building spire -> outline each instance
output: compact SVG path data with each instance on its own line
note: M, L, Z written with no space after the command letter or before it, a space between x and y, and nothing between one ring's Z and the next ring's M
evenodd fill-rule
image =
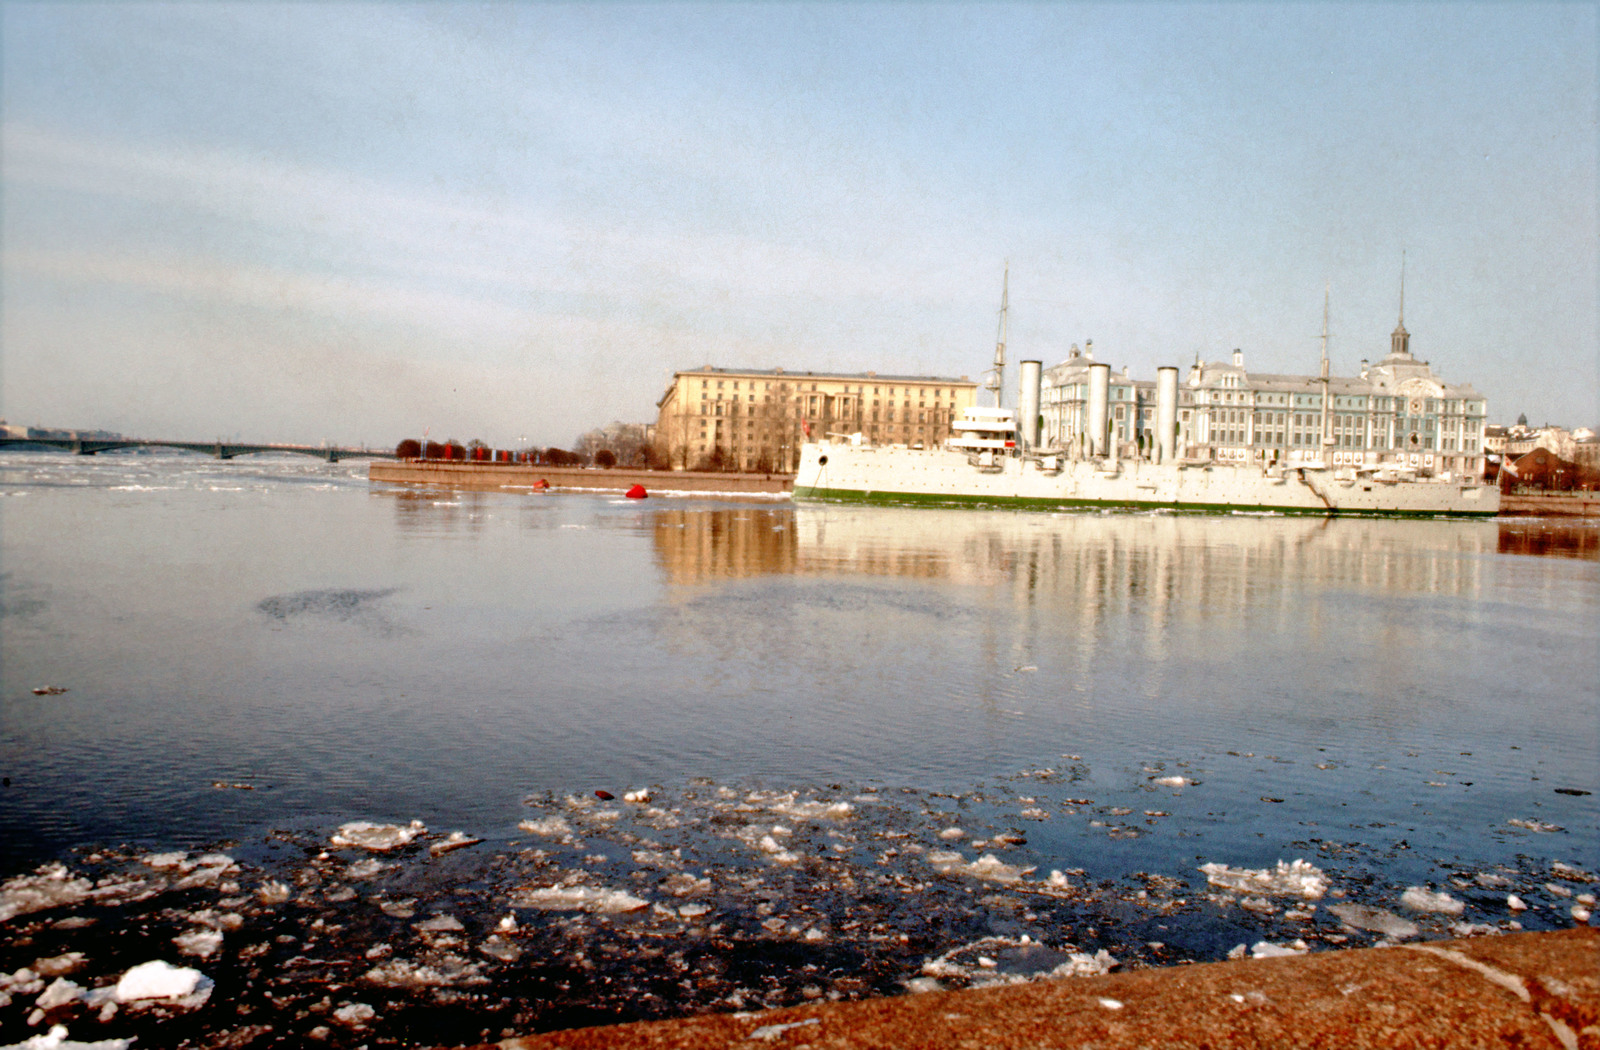
M1400 283L1399 321L1396 328L1391 336L1391 356L1410 356L1409 349L1409 335L1404 325L1404 288L1405 266L1405 250L1402 254L1402 269Z

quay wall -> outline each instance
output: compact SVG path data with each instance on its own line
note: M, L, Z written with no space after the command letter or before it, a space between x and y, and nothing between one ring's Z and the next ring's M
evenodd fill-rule
M1541 516L1600 517L1600 492L1574 492L1522 493L1511 492L1502 494L1500 516Z
M625 492L637 483L651 493L698 492L728 495L777 495L792 492L793 474L763 474L542 466L537 465L405 460L396 462L371 462L368 477L373 481L481 489L531 489L538 480L547 481L551 491L566 490Z

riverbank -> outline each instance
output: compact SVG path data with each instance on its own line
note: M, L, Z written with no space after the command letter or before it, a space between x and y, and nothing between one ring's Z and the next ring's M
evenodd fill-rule
M1502 494L1500 517L1573 517L1600 518L1600 492L1573 492L1519 493L1512 492Z
M459 488L534 490L542 480L554 491L625 492L635 485L642 485L649 493L665 495L687 493L750 497L779 497L793 490L793 475L684 471L656 471L620 468L611 469L508 464L409 460L397 462L373 462L369 468L369 480L407 484L427 484Z
M428 484L446 487L477 489L535 490L544 481L550 491L625 492L635 485L642 485L649 493L661 495L691 494L748 497L781 497L793 491L794 474L767 474L539 466L535 465L406 460L397 462L372 462L369 467L369 480L405 484ZM1600 493L1504 494L1499 517L1567 517L1600 518Z
M1136 971L1110 975L741 1014L718 1014L658 1022L556 1032L488 1044L503 1050L542 1050L592 1048L669 1050L758 1044L853 1050L884 1047L1093 1047L1100 1050L1164 1047L1252 1048L1277 1046L1358 1048L1515 1046L1573 1050L1600 1044L1600 933L1590 928L1574 929Z

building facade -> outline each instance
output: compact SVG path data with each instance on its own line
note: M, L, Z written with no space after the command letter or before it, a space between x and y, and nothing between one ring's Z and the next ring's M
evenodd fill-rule
M1411 353L1403 318L1391 337L1390 353L1374 365L1363 360L1359 377L1328 377L1251 373L1245 368L1243 351L1235 350L1229 362L1195 362L1178 393L1178 455L1189 461L1299 464L1327 460L1335 466L1400 466L1437 475L1482 476L1487 400L1469 385L1446 383ZM1042 444L1079 455L1087 448L1088 372L1094 361L1092 343L1044 373L1041 387ZM1109 427L1122 455L1138 455L1154 446L1155 382L1130 379L1126 369L1111 376Z
M655 444L674 469L734 469L762 472L791 472L798 466L799 446L810 436L861 434L872 443L932 447L949 435L951 420L975 403L977 384L966 377L883 375L873 372L847 374L733 369L710 366L677 372L658 404Z

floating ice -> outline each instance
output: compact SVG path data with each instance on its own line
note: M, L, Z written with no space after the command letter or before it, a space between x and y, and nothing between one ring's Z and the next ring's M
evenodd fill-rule
M1086 953L1070 953L1067 961L1058 965L1050 972L1052 977L1085 977L1100 976L1108 973L1118 965L1117 961L1106 949L1101 949L1092 956Z
M1374 932L1395 940L1401 940L1416 936L1420 931L1414 923L1381 909L1357 904L1342 904L1329 906L1329 911L1347 925L1354 928Z
M1226 889L1256 894L1300 897L1307 900L1319 900L1329 888L1324 873L1301 858L1289 863L1279 861L1274 869L1235 869L1219 863L1206 863L1198 869L1205 874L1210 884Z
M1575 922L1582 924L1588 924L1592 914L1590 908L1577 904L1573 904L1570 909L1570 913Z
M582 886L523 889L512 898L512 906L551 910L572 910L603 914L614 914L638 911L649 907L649 902L621 891Z
M1182 787L1195 784L1196 782L1190 778L1179 775L1171 775L1162 777L1154 777L1150 778L1152 783L1163 786L1178 787Z
M64 978L57 978L38 998L35 1003L36 1008L47 1011L78 1000L83 997L84 989L76 983Z
M1560 832L1566 830L1561 826L1533 819L1511 818L1506 822L1510 825L1536 832L1547 833Z
M926 855L929 863L943 874L962 874L981 879L1005 883L1018 883L1031 868L1025 869L1006 864L993 854L987 854L969 863L960 852L931 850Z
M455 850L480 844L483 839L469 836L461 831L453 831L443 840L434 843L429 847L430 855L435 856L440 856Z
M625 802L637 804L643 804L651 802L651 794L647 788L625 792L623 798Z
M439 958L431 965L413 963L404 959L395 959L370 969L365 975L366 980L373 984L386 987L418 988L465 984L481 984L488 980L482 976L480 965L462 957L451 954Z
M1445 892L1432 892L1423 887L1408 887L1401 896L1400 901L1401 906L1411 911L1452 915L1457 916L1464 913L1465 903Z
M1600 880L1596 875L1558 860L1553 862L1551 866L1551 871L1554 876L1571 881L1586 883L1592 883Z
M463 924L452 915L441 914L429 919L413 924L416 930L426 932L460 932L464 930Z
M1269 958L1295 956L1307 953L1310 949L1304 940L1297 940L1287 945L1278 945L1262 940L1251 946L1250 953L1253 958Z
M91 1042L82 1042L69 1039L68 1028L62 1025L56 1025L51 1027L47 1034L33 1036L26 1040L0 1048L0 1050L129 1050L135 1039L110 1039Z
M182 954L203 958L208 958L221 948L223 937L222 933L216 930L202 929L188 932L172 938L172 942Z
M573 831L572 826L563 818L556 815L543 818L522 820L518 826L521 830L543 837L560 839L570 837Z
M114 996L117 1002L128 1003L149 1000L164 1000L174 1005L192 1007L202 1005L213 990L213 982L198 971L190 968L173 966L161 960L154 960L134 967L126 972L115 987Z
M376 1011L369 1004L358 1002L353 1002L340 1007L333 1012L334 1018L344 1024L354 1027L361 1027L376 1016Z
M93 886L88 880L72 877L64 864L56 863L37 868L36 874L16 876L0 885L0 923L21 915L82 901L90 896Z
M331 845L343 847L356 847L374 851L387 851L408 844L427 830L422 822L414 820L406 826L376 824L365 821L357 821L343 824L330 840Z
M275 880L270 880L262 883L257 892L257 896L261 903L269 906L286 902L291 896L291 889L286 883Z
M375 857L364 857L351 863L346 869L346 876L351 879L365 879L376 875L391 866Z
M142 858L143 863L154 869L183 868L187 861L187 852L169 852L148 855Z

